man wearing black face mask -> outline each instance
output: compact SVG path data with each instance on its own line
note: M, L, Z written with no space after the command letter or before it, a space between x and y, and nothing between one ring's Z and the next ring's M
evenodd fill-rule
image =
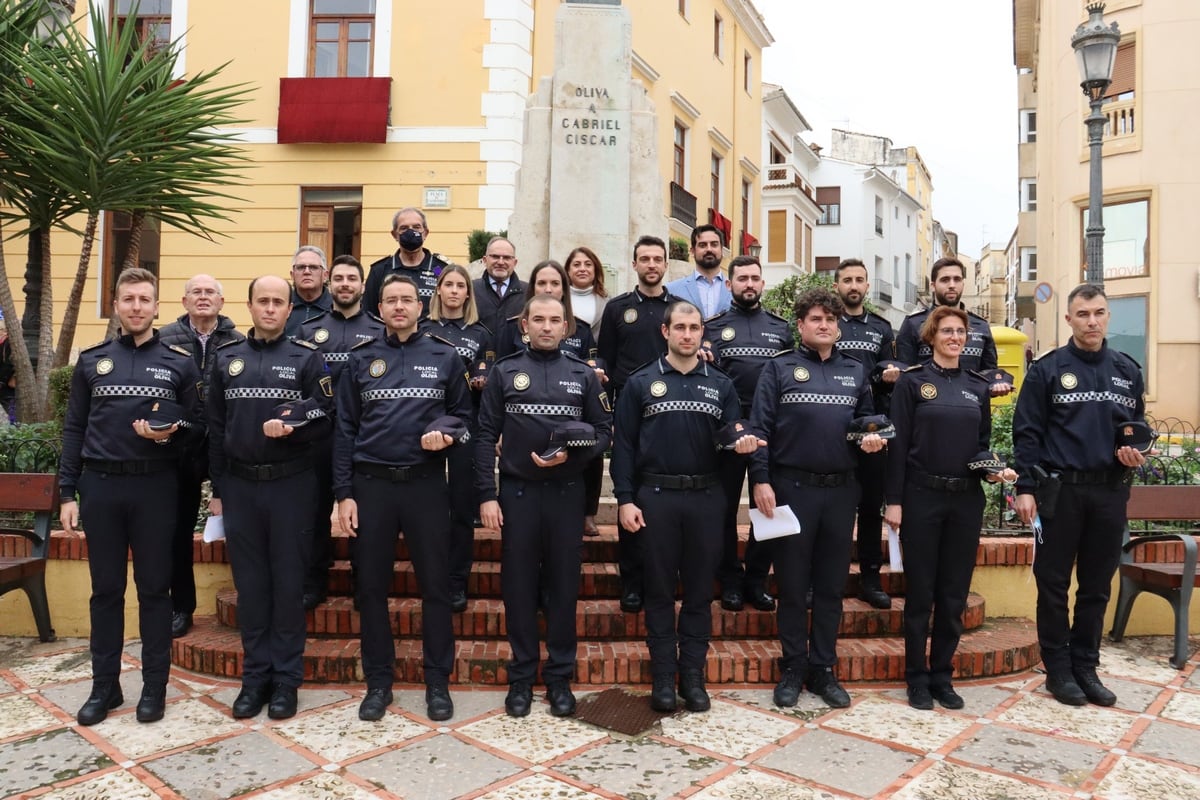
M393 217L391 234L400 246L394 253L371 264L364 288L363 308L373 314L378 314L382 281L387 274L402 274L412 279L418 287L422 307L421 318L425 318L428 313L429 303L435 292L437 279L447 262L438 254L432 252L423 246L429 233L426 218L422 211L414 207L406 207L396 212Z

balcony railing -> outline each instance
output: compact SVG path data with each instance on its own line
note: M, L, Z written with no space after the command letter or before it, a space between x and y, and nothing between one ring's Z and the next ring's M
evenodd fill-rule
M696 221L697 198L680 185L672 181L670 187L671 216L689 227L695 227Z
M910 282L905 284L905 301L907 305L915 305L917 301L917 286L913 283Z
M1135 99L1120 101L1111 101L1104 105L1104 113L1107 119L1104 134L1104 140L1113 140L1135 136Z
M887 281L880 280L877 284L878 289L877 289L879 300L886 303L891 304L893 296L893 287L891 283Z
M781 163L768 164L765 171L766 176L763 186L763 190L791 190L798 189L810 199L814 199L814 190L804 179L794 165Z

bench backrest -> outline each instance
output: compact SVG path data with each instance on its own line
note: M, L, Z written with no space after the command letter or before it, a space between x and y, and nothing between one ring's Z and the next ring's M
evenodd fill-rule
M52 512L58 501L58 483L56 474L42 473L0 473L0 510L5 511L30 512Z
M1200 485L1132 485L1127 509L1127 519L1131 521L1140 520L1171 521L1183 521L1200 520Z

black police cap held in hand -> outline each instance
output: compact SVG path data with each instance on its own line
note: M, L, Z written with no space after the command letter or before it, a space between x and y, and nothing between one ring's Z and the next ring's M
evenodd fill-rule
M747 420L743 419L739 419L727 424L719 429L716 434L717 442L719 448L729 450L733 449L740 438L749 435L756 435Z
M190 427L190 423L185 419L186 415L182 406L173 401L165 400L152 400L145 415L150 430L158 432L168 430L177 424L182 428Z
M1158 436L1157 432L1153 431L1147 423L1139 421L1117 423L1115 430L1115 444L1118 449L1124 446L1130 446L1142 453L1148 453Z
M548 449L541 453L540 457L545 460L549 460L565 449L576 447L589 447L594 446L599 442L593 425L582 422L568 422L559 425L551 433Z
M978 373L988 380L990 384L1005 383L1011 385L1015 385L1015 378L1013 374L1003 369L996 368Z
M285 424L295 428L308 424L312 420L325 416L325 412L315 399L309 398L301 400L291 401L277 405L272 411L272 418L281 420Z
M451 437L454 442L460 444L466 443L470 439L470 435L467 424L459 417L446 415L436 418L426 428L424 433L440 433Z
M1006 463L1001 460L993 453L989 451L981 451L974 456L967 464L968 469L974 472L986 474L998 474L1008 467Z
M896 432L893 424L886 415L872 415L853 419L848 427L847 440L852 441L861 441L866 435L875 434L884 439L890 439L895 437Z

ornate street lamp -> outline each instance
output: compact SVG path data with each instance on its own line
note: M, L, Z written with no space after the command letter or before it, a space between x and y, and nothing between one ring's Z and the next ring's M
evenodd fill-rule
M1103 257L1103 245L1104 229L1102 220L1103 194L1102 169L1102 145L1106 118L1101 110L1106 92L1111 82L1120 35L1117 23L1106 26L1103 19L1104 2L1094 2L1085 7L1089 14L1088 20L1078 26L1071 40L1077 59L1081 76L1081 86L1090 103L1091 113L1085 120L1088 133L1089 151L1089 200L1085 250L1086 264L1085 281L1102 286L1104 280Z

